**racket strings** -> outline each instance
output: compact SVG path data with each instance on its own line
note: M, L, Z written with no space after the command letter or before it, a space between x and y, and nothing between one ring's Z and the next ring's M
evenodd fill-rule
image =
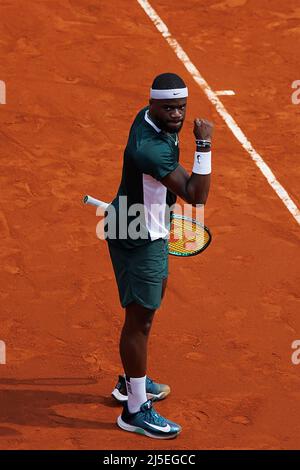
M178 218L174 218L172 221L169 243L169 250L170 254L174 254L185 255L192 254L200 251L209 244L211 238L210 234L204 226L199 223L195 221Z

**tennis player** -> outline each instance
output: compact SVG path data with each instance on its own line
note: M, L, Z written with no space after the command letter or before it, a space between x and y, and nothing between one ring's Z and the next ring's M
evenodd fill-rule
M179 141L178 136L185 119L188 91L184 82L178 75L171 73L163 73L155 78L151 87L149 105L138 113L131 127L127 144L124 154L122 178L118 192L111 204L118 215L122 217L120 199L126 195L128 207L140 203L147 209L144 226L147 235L139 238L130 236L129 230L126 238L118 236L118 229L116 238L107 236L109 251L118 287L121 305L125 310L125 320L121 334L119 348L125 375L121 376L112 394L117 400L123 403L123 411L116 423L124 430L145 435L152 438L167 439L176 437L181 432L181 427L158 414L153 407L153 401L165 398L170 392L170 386L153 382L146 374L147 358L147 344L155 311L159 308L166 288L168 273L168 238L169 220L158 218L152 208L158 205L171 206L175 203L177 195L190 204L205 204L209 193L211 168L211 140L213 125L205 119L194 119L194 134L196 141L196 149L191 176L179 163ZM131 219L127 217L128 227Z

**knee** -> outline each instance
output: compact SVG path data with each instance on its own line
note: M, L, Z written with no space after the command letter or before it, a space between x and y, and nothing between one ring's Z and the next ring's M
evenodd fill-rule
M149 334L151 329L152 323L153 318L146 318L148 319L143 319L135 322L131 322L128 326L128 322L127 324L127 328L129 327L130 332L134 334L139 334L148 337Z
M141 334L145 336L148 336L150 332L154 316L155 311L144 311L147 309L143 309L143 311L139 311L132 315L131 312L127 312L124 326L125 330L131 334Z
M153 318L147 320L141 324L141 330L140 328L141 333L145 336L148 336L150 332L152 324L152 322Z

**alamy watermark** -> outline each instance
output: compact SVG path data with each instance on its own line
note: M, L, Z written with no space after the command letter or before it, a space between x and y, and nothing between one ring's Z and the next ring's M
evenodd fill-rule
M294 365L299 365L300 363L300 340L294 340L291 346L292 349L295 349L291 357L291 360Z
M6 104L6 85L4 81L0 80L0 104Z
M296 105L300 104L300 80L296 80L292 83L291 87L296 90L292 93L291 98L292 103Z
M204 205L200 204L193 206L189 203L182 206L178 204L169 205L165 203L159 204L128 204L128 200L127 196L118 196L118 209L113 205L109 205L105 211L102 207L98 207L96 212L97 216L104 216L97 225L96 230L97 237L102 240L107 239L113 240L117 239L122 240L126 240L149 239L149 233L152 240L158 238L170 238L170 224L173 213L181 217L181 223L176 226L176 230L172 230L172 240L179 240L184 239L193 242L198 241L198 237L204 236L200 231L191 230L190 220L196 220L198 224L204 225Z
M0 340L0 365L2 364L6 364L6 345L4 341Z

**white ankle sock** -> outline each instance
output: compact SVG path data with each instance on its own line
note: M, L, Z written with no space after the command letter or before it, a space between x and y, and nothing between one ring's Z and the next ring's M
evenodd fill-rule
M128 409L130 413L135 413L139 411L142 404L147 401L146 388L146 376L142 377L136 378L129 377L131 378L126 377L126 383L128 398Z

